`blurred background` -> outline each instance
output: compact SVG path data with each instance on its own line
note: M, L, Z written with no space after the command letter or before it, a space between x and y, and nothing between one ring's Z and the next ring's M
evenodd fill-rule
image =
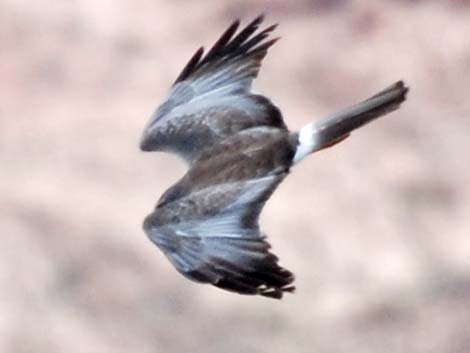
M0 0L0 237L0 352L171 352L306 352L351 353L393 352L470 353L470 52L470 1L356 1L350 0L256 1L178 1L148 0L35 2L22 0ZM210 46L236 16L247 22L260 12L268 13L266 24L281 22L276 34L282 37L267 56L254 89L267 95L282 109L287 124L293 129L367 97L401 78L411 86L409 99L399 111L356 132L351 138L331 149L315 155L295 168L267 205L260 220L282 265L296 273L297 292L279 301L258 297L244 297L183 279L144 234L140 223L154 206L159 195L183 175L186 166L173 155L140 152L137 145L144 125L187 60L200 45Z

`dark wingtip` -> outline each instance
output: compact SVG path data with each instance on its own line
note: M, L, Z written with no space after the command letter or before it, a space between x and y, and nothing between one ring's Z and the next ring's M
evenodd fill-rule
M194 70L195 69L204 53L204 47L201 46L193 55L180 74L175 81L175 83L185 80Z
M217 64L225 60L229 60L251 54L256 55L261 58L265 55L268 48L276 42L279 38L275 38L274 40L264 41L269 35L279 24L274 24L266 28L260 32L256 33L260 25L265 20L265 14L261 13L242 29L236 33L240 26L241 22L239 19L234 20L205 55L202 47L197 51L186 65L183 70L175 81L175 84L188 78L202 67L212 63Z
M247 27L252 26L257 26L261 24L265 19L265 13L261 13L253 19L249 24Z

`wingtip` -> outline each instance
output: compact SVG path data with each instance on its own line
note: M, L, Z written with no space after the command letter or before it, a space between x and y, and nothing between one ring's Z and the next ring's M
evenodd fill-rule
M236 18L231 24L228 28L227 31L230 29L234 31L235 32L237 30L241 23L241 19L240 18Z
M265 20L266 16L265 12L260 12L252 21L252 23L260 24Z

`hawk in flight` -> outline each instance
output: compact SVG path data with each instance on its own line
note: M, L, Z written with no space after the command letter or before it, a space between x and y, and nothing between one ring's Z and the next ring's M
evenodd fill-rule
M259 30L264 16L259 16L239 31L240 21L233 22L207 53L201 46L188 62L172 86L166 99L154 113L144 130L140 144L142 151L167 151L177 153L189 163L189 169L185 175L162 195L153 212L145 218L143 227L150 240L160 248L178 271L189 279L242 294L259 295L280 299L284 292L293 292L294 275L279 265L277 256L270 252L270 246L260 228L258 219L264 205L276 188L288 174L292 166L298 163L311 153L331 146L345 139L352 131L377 118L397 109L405 99L408 90L401 81L397 82L364 101L302 128L299 132L289 131L278 108L265 96L251 92L252 81L257 77L263 59L277 39L270 36L276 25Z

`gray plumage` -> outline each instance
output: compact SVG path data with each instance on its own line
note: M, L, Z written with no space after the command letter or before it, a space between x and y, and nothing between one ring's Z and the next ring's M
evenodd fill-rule
M220 288L243 294L256 294L280 299L284 292L293 292L294 275L278 265L278 258L269 251L270 247L258 224L259 215L264 205L276 188L288 174L291 167L312 152L328 147L344 139L353 130L380 116L397 109L405 99L407 88L400 81L365 101L316 123L308 124L297 133L288 131L280 111L265 96L251 94L251 83L256 76L267 50L276 40L267 38L276 26L257 31L264 17L259 16L238 33L239 21L235 21L225 32L205 56L202 48L197 51L174 83L167 99L152 116L141 138L141 149L145 151L170 151L178 154L189 162L190 168L180 181L165 192L158 202L155 209L144 221L144 229L148 236L165 254L178 271L191 280L212 284Z
M253 79L257 77L261 63L269 48L277 39L265 40L276 26L271 26L255 34L264 17L259 16L237 35L234 34L239 26L239 21L235 21L224 33L203 58L203 47L195 53L174 83L166 100L154 113L144 131L140 145L143 151L169 151L177 153L191 163L201 151L244 129L257 126L274 126L286 129L279 110L267 98L250 92Z

